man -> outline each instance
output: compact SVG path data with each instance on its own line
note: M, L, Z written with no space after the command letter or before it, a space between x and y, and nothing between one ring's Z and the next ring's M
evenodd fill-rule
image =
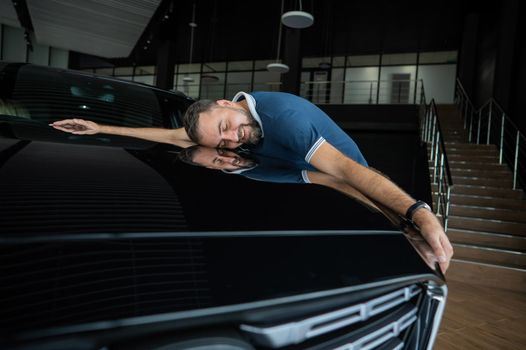
M367 163L354 141L332 122L329 117L314 105L304 99L287 93L265 92L256 92L249 94L240 92L232 100L198 101L188 108L184 118L185 133L182 129L171 130L148 128L135 129L120 127L100 126L94 123L76 119L57 122L49 124L57 129L78 134L94 134L99 132L137 137L153 141L175 144L184 147L192 142L210 147L235 149L243 145L250 147L255 154L276 155L280 158L289 160L308 169L315 169L346 183L376 202L384 205L400 215L405 216L420 228L422 234L433 250L444 272L453 254L453 249L438 219L423 202L416 201L388 179L367 167Z

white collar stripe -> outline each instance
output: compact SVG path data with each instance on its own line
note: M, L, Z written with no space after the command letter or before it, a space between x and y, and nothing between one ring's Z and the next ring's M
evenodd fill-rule
M250 95L244 92L241 91L236 94L232 100L232 102L238 102L243 96L247 102L247 104L251 114L258 123L261 129L262 133L261 137L264 137L264 132L262 123L261 119L256 110L256 102L254 98Z

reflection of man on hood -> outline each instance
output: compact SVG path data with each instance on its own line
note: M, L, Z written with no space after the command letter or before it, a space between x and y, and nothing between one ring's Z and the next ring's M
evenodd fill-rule
M251 154L247 152L219 149L202 146L193 146L183 149L179 154L179 158L186 163L222 171L226 173L237 174L255 180L270 182L285 183L310 183L308 176L308 171L299 167L295 164L285 160L277 158Z
M242 156L232 150L211 148L197 145L180 150L179 157L183 162L193 165L205 167L210 169L221 170L225 172L231 172L238 173L253 168L257 166L256 161L246 156Z

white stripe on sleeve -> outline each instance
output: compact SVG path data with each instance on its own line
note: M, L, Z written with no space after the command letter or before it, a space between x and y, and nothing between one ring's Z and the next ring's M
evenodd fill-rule
M317 150L326 140L321 136L319 138L310 149L305 157L305 161L308 163L310 163L312 157Z

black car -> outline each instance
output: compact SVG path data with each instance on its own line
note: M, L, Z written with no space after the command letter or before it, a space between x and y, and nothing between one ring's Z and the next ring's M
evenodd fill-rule
M179 127L182 113L192 100L182 95L138 84L66 70L0 62L0 309L1 349L337 349L432 349L448 294L444 277L429 255L429 248L414 229L374 203L364 201L360 194L334 190L320 185L257 181L241 176L190 165L179 160L177 147L110 135L80 136L60 132L48 126L51 122L73 116L115 125Z

